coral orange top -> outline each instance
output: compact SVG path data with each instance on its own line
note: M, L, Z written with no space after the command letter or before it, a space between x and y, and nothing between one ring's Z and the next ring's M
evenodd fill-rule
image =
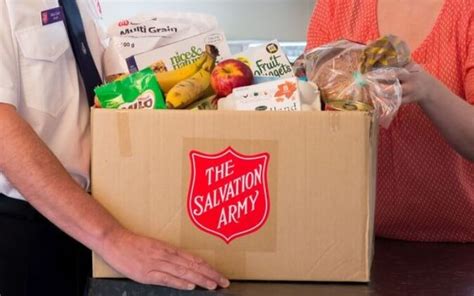
M464 159L451 148L417 104L403 106L389 129L381 130L379 145L376 215L376 235L398 239L422 241L433 241L474 242L474 164ZM412 54L413 59L446 85L456 94L474 105L474 0L446 0L434 27L419 48L415 49ZM319 0L312 17L308 33L308 49L342 38L364 43L378 38L377 0Z

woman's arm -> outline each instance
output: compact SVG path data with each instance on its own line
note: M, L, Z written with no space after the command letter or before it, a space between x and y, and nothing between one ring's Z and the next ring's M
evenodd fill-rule
M418 103L447 141L457 152L469 160L474 161L474 106L456 95L442 83L426 72L418 65L410 65L408 68L409 72L399 76L403 89L403 103Z

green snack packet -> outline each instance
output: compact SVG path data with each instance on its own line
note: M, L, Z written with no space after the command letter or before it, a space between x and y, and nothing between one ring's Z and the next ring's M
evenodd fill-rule
M122 79L96 88L95 91L101 107L108 109L166 109L165 99L154 73L149 67L138 72L136 72Z

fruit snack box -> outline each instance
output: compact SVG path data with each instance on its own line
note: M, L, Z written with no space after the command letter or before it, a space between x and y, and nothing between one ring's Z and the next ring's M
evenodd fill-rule
M290 78L295 77L291 64L281 46L277 40L274 40L267 43L254 47L252 47L241 53L234 55L233 58L241 61L247 64L252 70L254 75L257 79L261 77L269 77Z

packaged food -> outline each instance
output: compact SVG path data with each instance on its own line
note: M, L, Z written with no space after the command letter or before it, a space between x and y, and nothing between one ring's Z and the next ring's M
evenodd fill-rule
M97 98L101 108L114 109L165 109L166 107L163 94L157 82L153 71L149 68L132 74L114 82L96 88L95 91Z
M108 30L109 44L106 49L103 56L104 73L107 81L113 81L113 76L129 73L126 61L128 57L145 52L205 33L209 32L218 28L218 23L216 18L210 15L194 13L168 12L159 12L149 15L141 15L121 20L111 25Z
M217 110L217 100L215 95L213 95L200 100L189 106L185 109L192 110Z
M307 80L306 71L306 62L304 54L301 54L294 62L292 66L295 76L302 80Z
M213 31L202 34L161 47L155 49L150 51L132 56L126 59L128 69L131 73L150 66L156 67L158 65L161 70L159 71L173 71L185 67L194 63L200 59L202 55L206 50L206 45L213 45L217 50L218 56L216 56L217 61L230 57L230 50L224 32L220 30L213 30Z
M217 19L213 16L204 14L194 13L170 12L158 12L148 15L141 15L117 21L108 28L108 34L111 38L111 42L110 46L117 48L121 56L125 58L140 53L144 52L204 33L208 32L218 27Z
M322 109L321 99L319 90L316 84L303 80L299 79L298 84L298 88L300 93L301 99L301 107L302 111L321 111Z
M326 102L325 106L325 110L328 111L358 111L369 112L373 111L373 107L370 105L365 103L354 101L350 100L352 101L338 101Z
M380 38L371 43L365 48L364 53L363 60L361 64L361 72L364 73L377 69L393 67L391 68L402 68L411 62L411 53L406 43L397 37L392 35L388 35Z
M343 40L328 44L315 49L305 55L308 79L317 84L320 89L323 100L327 101L334 100L348 100L365 101L367 98L354 92L362 89L352 87L357 78L361 78L359 70L362 57L365 47L364 45Z
M269 77L290 78L295 77L292 66L277 40L274 40L270 42L256 47L252 47L247 50L231 57L235 59L240 60L250 66L253 72L255 77Z
M367 45L360 44L345 40L334 42L315 49L305 54L306 66L306 73L309 80L317 84L320 89L322 98L326 103L335 101L358 102L372 106L380 124L384 127L388 127L401 105L402 91L400 83L397 78L400 71L407 71L402 68L410 62L410 52L406 44L395 36L385 36Z
M205 59L199 67L194 67L196 71L191 72L189 77L184 79L177 79L178 83L171 87L171 88L166 94L166 100L167 108L172 109L183 109L201 99L214 94L211 83L211 75L216 63L216 54L215 47L211 46L206 46ZM168 72L161 75L157 75L160 85L165 85L163 79ZM181 72L181 69L179 69L172 72ZM169 83L172 79L166 84L172 85Z
M234 89L233 93L226 98L219 100L218 107L221 110L255 111L301 111L301 98L298 86L298 78L289 78L270 82Z

